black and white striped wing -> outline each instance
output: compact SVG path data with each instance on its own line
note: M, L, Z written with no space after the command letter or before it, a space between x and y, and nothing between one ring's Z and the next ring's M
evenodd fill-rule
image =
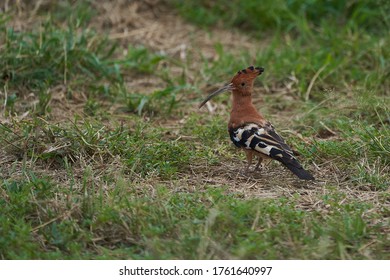
M272 125L267 125L263 127L256 124L247 124L243 126L230 131L230 136L233 143L238 147L247 149L251 149L275 159L285 156L289 158L294 157L290 147L286 144L282 137L278 135Z
M253 150L259 153L267 156L280 162L290 169L294 174L303 179L314 179L312 175L303 169L301 165L295 157L290 147L285 142L281 136L276 132L273 126L269 123L263 126L259 126L258 124L251 123L237 128L229 130L231 141L238 147Z

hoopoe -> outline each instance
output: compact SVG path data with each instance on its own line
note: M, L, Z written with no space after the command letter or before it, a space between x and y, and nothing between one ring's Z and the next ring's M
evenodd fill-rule
M231 139L235 146L244 150L246 154L247 162L245 173L249 171L254 154L258 156L258 161L255 170L259 169L259 167L263 159L273 159L280 162L301 179L310 180L314 180L314 177L302 167L290 148L276 131L271 123L268 121L257 111L252 102L252 98L253 86L255 78L264 72L264 68L251 66L238 72L233 78L230 83L212 93L200 104L199 109L212 98L221 93L227 91L232 91L233 98L232 103L232 108L228 125L228 129Z

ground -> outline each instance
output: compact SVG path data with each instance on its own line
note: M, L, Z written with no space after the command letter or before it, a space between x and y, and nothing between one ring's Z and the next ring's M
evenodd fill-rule
M358 38L352 27L340 35L326 35L335 41L323 43L315 35L278 30L279 37L267 31L259 36L249 27L225 26L222 20L205 28L191 22L191 14L174 1L121 1L110 3L99 1L56 4L51 1L39 1L35 4L3 4L1 51L6 59L2 63L0 137L1 203L5 213L2 219L0 246L7 249L0 253L1 258L194 258L198 259L221 258L328 258L389 259L389 175L390 171L389 120L388 53L385 49L386 38L380 34L371 36L369 30ZM252 64L265 67L265 73L256 81L254 103L293 147L302 163L317 179L313 182L300 180L276 162L268 165L259 172L243 175L244 157L229 141L227 126L230 104L229 95L212 100L205 109L198 110L198 104L208 93L229 81L235 72ZM341 44L337 36L351 36ZM315 27L325 34L335 32Z

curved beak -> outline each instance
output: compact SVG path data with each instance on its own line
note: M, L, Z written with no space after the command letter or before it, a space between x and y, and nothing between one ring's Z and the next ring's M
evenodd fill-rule
M226 91L229 91L234 89L233 85L234 84L230 83L208 95L206 99L199 105L199 109L205 104L212 98Z

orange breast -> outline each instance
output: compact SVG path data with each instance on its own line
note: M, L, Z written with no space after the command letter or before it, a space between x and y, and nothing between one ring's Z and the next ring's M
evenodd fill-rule
M232 108L229 121L228 128L230 129L239 127L247 123L255 123L262 126L267 122L264 118L255 108L252 103L251 96L244 96L236 95L233 91L233 97Z

